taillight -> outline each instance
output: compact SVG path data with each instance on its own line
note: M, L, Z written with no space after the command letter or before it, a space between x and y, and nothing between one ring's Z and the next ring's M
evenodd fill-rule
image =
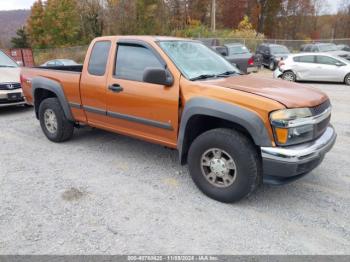
M284 61L279 61L278 66L279 69L281 69L281 67L285 65Z
M249 66L254 65L254 58L252 57L248 60L248 64Z

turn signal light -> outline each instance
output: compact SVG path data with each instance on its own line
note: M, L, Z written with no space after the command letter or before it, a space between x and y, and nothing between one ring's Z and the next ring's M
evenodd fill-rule
M288 129L282 128L275 128L275 132L277 140L279 144L285 144L287 142L288 138Z

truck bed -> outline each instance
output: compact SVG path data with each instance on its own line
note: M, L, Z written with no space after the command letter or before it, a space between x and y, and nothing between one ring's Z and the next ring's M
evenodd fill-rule
M80 104L80 95L79 90L81 73L83 68L81 64L77 66L68 66L46 67L36 67L28 68L30 67L25 67L21 69L21 82L26 101L31 105L33 101L31 86L31 82L34 78L39 77L43 77L55 81L61 85L65 93L65 95L68 99L68 101L72 101Z

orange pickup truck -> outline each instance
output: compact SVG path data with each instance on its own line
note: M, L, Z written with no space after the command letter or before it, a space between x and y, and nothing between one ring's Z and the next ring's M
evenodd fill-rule
M329 99L324 93L295 83L242 74L222 57L199 42L193 40L167 37L137 36L112 36L97 38L91 43L83 66L73 66L50 68L22 68L21 81L26 101L34 106L36 117L40 120L41 128L48 139L54 142L66 141L72 137L74 128L80 125L87 125L130 136L169 147L178 149L181 164L187 163L191 177L200 190L213 199L224 202L234 202L252 193L260 183L281 184L298 179L319 165L336 140L335 129L330 125L331 107Z

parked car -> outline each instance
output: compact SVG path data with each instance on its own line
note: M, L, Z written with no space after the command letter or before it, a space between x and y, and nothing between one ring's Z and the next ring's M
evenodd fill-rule
M231 63L236 65L238 69L245 73L257 72L259 67L261 66L261 59L258 58L262 56L260 56L252 54L248 48L244 45L240 43L229 43L231 44L226 44L221 46L217 46L211 47L226 58Z
M337 46L338 45L336 45L332 43L315 43L311 44L307 44L302 46L301 48L301 52L315 52L320 53L318 52L327 53L336 56L338 56L345 59L350 60L350 52L348 51L339 50Z
M345 44L340 44L338 45L337 46L338 50L341 50L350 52L350 46Z
M287 59L280 62L278 68L275 70L274 75L275 78L281 78L285 80L292 81L317 81L340 82L350 85L350 62L345 59L325 53L302 53L300 54L290 55Z
M286 46L282 45L264 43L260 45L259 45L256 50L256 54L262 56L262 63L263 65L268 67L270 70L274 70L276 67L279 61L287 58L290 53L290 52Z
M74 126L87 125L130 136L179 150L180 164L188 164L190 174L195 184L208 196L223 202L231 202L236 201L252 193L262 181L266 183L281 184L298 179L319 165L336 140L335 129L329 124L331 111L330 101L325 93L302 85L251 75L243 75L231 64L221 56L198 41L170 37L148 36L111 36L94 39L89 47L84 64L79 70L63 69L22 68L21 77L25 95L29 103L35 105L35 114L46 137L53 142L62 142L72 138Z
M73 60L69 59L55 59L53 60L47 61L47 62L41 65L41 67L47 67L64 66L71 66L80 65Z
M21 87L20 80L20 69L19 65L8 56L4 52L0 51L0 107L8 106L19 105L25 104Z

